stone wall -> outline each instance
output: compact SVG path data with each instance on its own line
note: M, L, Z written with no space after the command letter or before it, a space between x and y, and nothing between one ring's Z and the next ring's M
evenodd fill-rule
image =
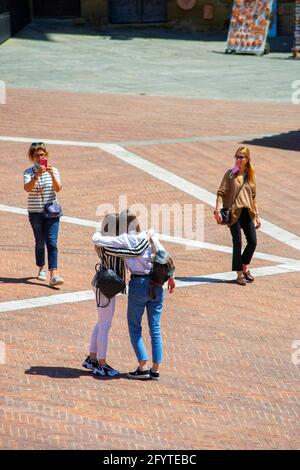
M167 27L184 29L198 31L221 31L226 29L226 23L230 17L232 8L233 0L197 0L195 7L190 10L185 11L178 7L177 0L168 0L168 20ZM109 24L109 13L108 0L81 0L82 4L82 16L95 24ZM295 1L287 0L279 0L279 4L282 14L278 14L278 26L279 34L293 34L294 28L294 21ZM207 4L213 5L214 9L214 18L210 20L203 19L203 7Z
M223 30L226 19L231 14L232 6L232 0L198 0L194 8L190 10L183 10L177 6L177 0L169 0L168 5L168 17L171 24L189 27L193 30L204 31L214 30L213 31ZM214 18L208 20L203 18L203 9L206 4L213 5L214 9Z
M81 0L81 13L82 17L88 19L91 23L98 24L108 23L108 14L109 16L108 7L108 0Z

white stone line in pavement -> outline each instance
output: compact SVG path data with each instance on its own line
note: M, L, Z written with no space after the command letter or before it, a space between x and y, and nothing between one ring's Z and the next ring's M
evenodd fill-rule
M111 144L98 144L100 149L135 167L168 184L192 196L213 207L215 207L216 195L206 190L195 184L190 182L179 176L151 162L140 157L136 154L125 149L119 145ZM266 234L277 240L298 250L300 250L300 237L266 220L261 219L262 224L261 231Z
M92 227L98 229L99 227L99 223L90 220L73 217L67 216L62 216L61 219L62 222L79 225L82 226ZM21 215L28 215L28 213L27 209L18 207L1 204L0 205L0 211L1 211L18 214Z
M27 209L23 208L15 207L16 206L11 206L3 204L0 204L0 210L6 212L18 214L23 215L28 215L28 213Z
M192 247L209 250L232 254L232 247L214 244L207 242L201 242L196 240L192 240L163 234L158 234L158 237L162 240L168 242L182 245L186 245L192 248ZM300 265L300 259L297 259L268 254L256 251L254 254L255 258L273 262L283 264Z
M0 136L0 141L24 143L41 142L51 145L75 146L84 147L90 147L94 148L98 146L100 144L96 142L76 141L57 140L47 139L22 137Z
M200 136L195 136L184 138L174 138L137 140L117 141L111 143L123 146L137 146L158 145L165 144L188 143L223 141L240 141L250 139L264 138L274 136L274 133L256 133L252 134L244 134L222 135ZM23 137L0 136L0 141L27 143L37 142L41 141L51 145L64 145L69 146L92 147L97 147L100 142L75 141L71 141L47 139Z
M81 291L69 293L51 295L47 296L26 299L13 301L1 302L0 305L0 312L5 312L19 310L48 306L53 305L58 305L66 303L75 303L90 300L96 296L92 290L88 290L86 291Z
M97 143L74 141L54 140L44 139L44 142L55 145L69 145L91 147L98 148L143 171L160 180L165 182L213 207L214 208L216 196L212 193L159 166L141 157L136 154L125 149L121 145L106 143ZM300 237L264 219L261 219L262 223L261 231L273 238L300 251ZM0 140L4 141L27 142L38 141L38 139L19 137L0 136Z
M197 249L203 249L232 254L232 247L194 240L162 234L158 234L159 238L163 241L182 245ZM300 260L292 258L285 257L263 253L255 251L254 256L255 258L282 264L292 264L290 265L300 264ZM85 219L66 216L61 217L62 222L99 229L99 223L95 221ZM27 209L6 205L0 203L0 211L4 211L22 215L28 215Z
M200 285L210 283L226 281L232 281L236 279L236 273L231 271L230 272L218 273L199 276L186 277L186 282L181 280L185 277L180 277L176 279L176 283L178 287L191 286ZM278 264L280 265L261 267L251 269L251 272L255 277L268 276L290 272L300 272L300 265L296 265Z
M26 299L14 301L0 302L0 312L6 312L50 306L71 303L75 303L94 299L94 293L91 289L87 291L81 291L70 293L58 294L47 296ZM236 275L233 271L220 273L184 278L180 276L176 281L177 288L183 288L202 285L204 284L230 281L235 279ZM262 267L252 269L252 272L255 277L264 276L270 276L290 272L300 272L300 265L296 266L283 264L281 265Z

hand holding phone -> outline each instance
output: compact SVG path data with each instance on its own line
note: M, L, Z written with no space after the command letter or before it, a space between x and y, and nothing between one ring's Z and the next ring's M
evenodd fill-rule
M41 158L39 162L40 165L45 167L47 170L48 163L48 159L46 158Z

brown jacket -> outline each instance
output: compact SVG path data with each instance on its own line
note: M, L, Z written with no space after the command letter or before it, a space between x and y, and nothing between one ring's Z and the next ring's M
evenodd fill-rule
M251 220L255 221L257 211L256 198L256 185L251 185L246 174L245 178L245 182L241 190L241 186L243 182L243 178L237 175L233 175L231 169L228 169L224 175L217 193L217 203L223 203L223 208L231 209L229 226L233 225L237 221L241 213L243 207L248 208L249 213ZM239 190L240 190L238 196L237 194Z

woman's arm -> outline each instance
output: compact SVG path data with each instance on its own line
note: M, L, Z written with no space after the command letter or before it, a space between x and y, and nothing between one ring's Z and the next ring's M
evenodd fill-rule
M217 192L216 207L220 208L220 206L222 203L225 197L228 190L228 170L224 175L222 179L221 183Z
M256 185L251 185L252 196L253 204L256 216L257 215L259 215L258 206L257 208L256 193Z
M252 188L252 192L253 204L255 212L256 218L256 227L258 230L261 226L260 218L259 213L259 212L256 199L256 186L255 184Z
M59 192L62 190L62 186L60 182L60 179L58 171L57 170L55 175L55 171L52 165L48 164L47 169L52 179L52 183L53 191L58 192Z
M223 177L219 188L217 192L216 204L214 214L215 218L219 223L222 222L222 218L220 214L220 209L228 189L228 172L226 172Z
M26 171L23 176L24 182L24 189L26 192L30 192L33 191L34 188L36 183L37 183L38 179L39 176L46 172L46 168L43 166L41 166L37 172L32 176L32 172L31 174Z
M27 192L32 192L32 191L34 188L37 181L37 179L36 175L34 175L31 180L27 183L24 184L24 190Z
M99 232L97 232L93 235L92 240L96 245L104 247L106 253L112 256L117 256L123 258L130 258L140 256L145 250L149 246L149 242L145 233L141 234L133 235L129 235L126 233L116 236L107 236L103 235Z

